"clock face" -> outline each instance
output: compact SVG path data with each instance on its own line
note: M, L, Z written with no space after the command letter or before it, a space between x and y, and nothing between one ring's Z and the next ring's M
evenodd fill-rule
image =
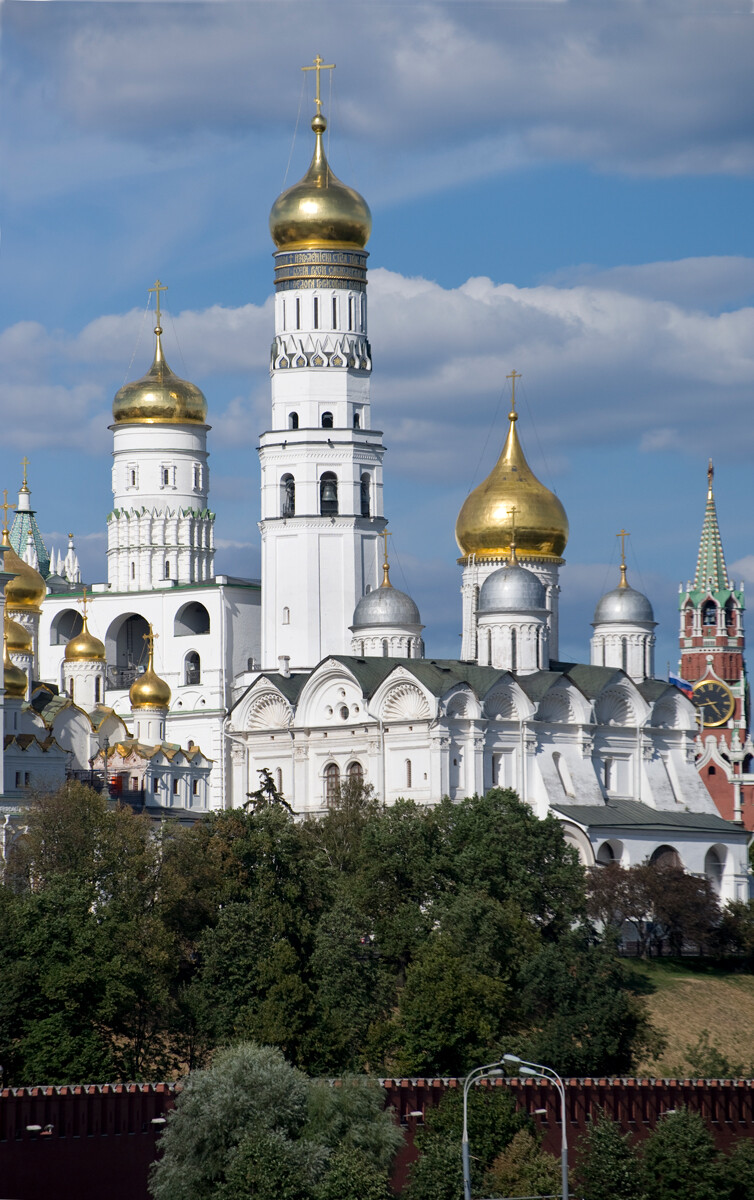
M730 719L734 710L734 698L729 688L718 680L707 679L698 683L693 688L693 702L702 712L703 723L705 727L714 727L723 725Z

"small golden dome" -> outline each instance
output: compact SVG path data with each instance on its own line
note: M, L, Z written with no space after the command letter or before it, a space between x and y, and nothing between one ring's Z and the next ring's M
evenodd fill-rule
M3 560L3 570L15 576L5 586L6 607L11 610L22 610L40 612L40 606L46 595L46 585L38 571L22 560L11 546L7 529L2 533L2 545L5 549Z
M336 249L343 248L363 250L370 236L372 219L368 205L359 193L340 181L333 173L327 161L322 143L322 136L327 126L326 118L319 112L312 120L311 126L316 138L314 154L307 173L300 181L282 193L273 204L269 222L272 238L278 250L292 250L312 248Z
M113 419L116 424L135 423L173 424L186 423L205 424L208 406L205 396L197 386L181 379L172 372L163 356L161 341L162 330L159 321L154 330L156 337L156 346L153 364L147 374L139 380L124 385L116 394L113 404Z
M536 478L527 462L516 432L517 413L509 413L510 427L502 453L491 473L466 499L458 516L455 533L457 542L464 556L474 555L478 559L496 560L510 555L511 533L515 527L515 547L521 557L560 558L567 543L569 528L565 511L559 499Z
M27 690L27 678L25 673L11 661L9 653L7 635L4 633L4 650L3 659L4 681L4 692L7 697L12 698L25 699Z
M144 708L155 708L168 709L171 697L171 690L168 684L158 676L154 670L153 658L154 636L150 625L150 634L146 635L149 646L149 654L147 667L144 673L136 679L130 688L129 697L132 711Z
M88 631L88 618L84 616L81 631L67 642L64 657L66 662L93 661L106 662L106 653L104 643Z
M4 632L8 650L10 654L32 655L33 651L33 641L31 633L22 625L11 618L6 611L4 619Z

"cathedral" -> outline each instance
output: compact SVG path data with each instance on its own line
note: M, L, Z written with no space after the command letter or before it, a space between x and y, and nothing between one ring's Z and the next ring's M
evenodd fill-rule
M540 817L553 812L585 864L664 860L708 876L722 899L748 897L748 848L739 786L723 820L706 786L709 771L727 781L748 752L741 593L729 585L717 529L706 520L697 579L680 600L685 677L678 687L654 677L654 616L650 600L629 583L624 554L615 586L595 605L589 663L563 662L558 647L559 578L570 529L563 504L535 475L525 457L512 371L507 435L494 470L466 499L457 519L461 600L461 658L430 659L417 604L391 582L383 487L384 436L371 420L366 251L372 219L365 199L333 174L322 143L327 124L319 96L320 60L315 60L317 80L311 164L301 180L277 197L271 212L275 296L269 427L259 437L261 581L215 574L206 397L167 366L161 323L161 282L155 283L154 359L145 376L119 389L113 401L112 507L107 517L107 581L84 586L74 545L49 553L39 531L26 471L12 525L3 534L5 598L5 740L0 808L7 842L22 827L24 795L72 776L107 778L111 793L150 812L191 821L210 809L242 805L266 768L298 814L322 812L347 778L365 781L388 804L403 796L425 805L498 786L514 788ZM699 700L707 729L719 705L718 682L733 699L731 735L698 738Z

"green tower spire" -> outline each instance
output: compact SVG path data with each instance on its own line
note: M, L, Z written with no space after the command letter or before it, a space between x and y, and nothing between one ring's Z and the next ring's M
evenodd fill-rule
M694 582L694 591L713 594L731 590L718 523L713 490L714 467L710 458L708 469L708 487L705 513Z

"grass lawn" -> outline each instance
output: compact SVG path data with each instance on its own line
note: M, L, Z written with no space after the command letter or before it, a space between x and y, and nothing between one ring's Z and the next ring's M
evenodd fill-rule
M631 963L644 988L648 985L652 990L645 993L653 1024L667 1038L667 1046L660 1058L642 1061L637 1068L637 1075L673 1076L692 1073L686 1051L695 1044L704 1031L708 1031L710 1044L731 1063L743 1066L747 1076L754 1075L754 975L712 966L699 960L669 960Z

